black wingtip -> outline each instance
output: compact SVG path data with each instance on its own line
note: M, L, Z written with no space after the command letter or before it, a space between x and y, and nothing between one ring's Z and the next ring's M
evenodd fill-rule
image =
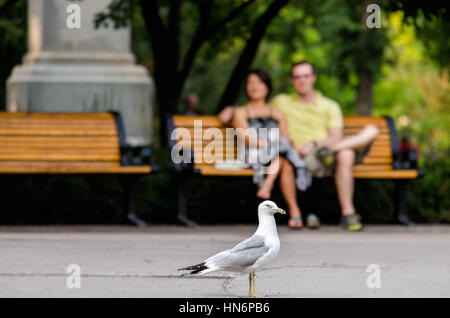
M195 265L184 268L178 269L178 271L185 270L189 270L191 271L190 274L196 274L208 268L205 264L206 263L201 263L196 265Z

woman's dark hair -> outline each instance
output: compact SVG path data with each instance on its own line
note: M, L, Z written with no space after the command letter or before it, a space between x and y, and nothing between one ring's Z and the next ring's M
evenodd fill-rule
M258 76L263 83L267 86L268 92L265 98L266 100L267 101L272 92L272 83L270 75L269 75L265 70L257 68L259 69L254 69L249 71L246 77L246 85L249 77L249 76L253 74ZM249 97L246 91L246 95L248 99Z

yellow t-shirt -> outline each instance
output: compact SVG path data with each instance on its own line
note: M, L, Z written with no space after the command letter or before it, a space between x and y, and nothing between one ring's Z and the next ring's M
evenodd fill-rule
M286 118L288 132L290 136L294 141L296 147L298 148L312 140L322 140L328 137L330 128L343 128L343 120L341 108L336 102L323 96L320 92L316 91L316 98L314 102L310 104L304 104L296 94L291 95L287 94L280 94L274 97L270 103L272 107L283 112Z

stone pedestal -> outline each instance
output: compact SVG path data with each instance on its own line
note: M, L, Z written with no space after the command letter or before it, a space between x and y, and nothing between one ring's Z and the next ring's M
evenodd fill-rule
M96 29L93 22L96 13L104 11L111 0L84 0L80 2L73 2L61 0L28 0L28 52L23 60L23 64L15 67L7 83L7 110L11 112L101 112L113 110L120 112L123 118L128 142L134 146L143 146L151 144L152 126L152 107L154 92L153 82L144 67L136 65L134 57L130 50L131 32L130 28L113 29L112 24L107 28ZM81 28L70 29L67 25L67 20L71 13L67 13L67 7L74 3L80 6Z

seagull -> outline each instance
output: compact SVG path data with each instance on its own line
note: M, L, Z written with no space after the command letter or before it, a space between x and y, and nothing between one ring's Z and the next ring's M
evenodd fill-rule
M239 243L232 248L216 254L210 257L203 262L199 264L179 269L180 272L182 270L191 271L190 274L204 274L217 271L224 271L239 272L245 274L249 274L249 297L262 297L255 294L255 271L264 266L274 259L277 255L280 249L280 244L274 214L278 213L287 214L284 210L279 208L273 201L266 200L258 205L258 214L259 224L255 233L249 238Z

